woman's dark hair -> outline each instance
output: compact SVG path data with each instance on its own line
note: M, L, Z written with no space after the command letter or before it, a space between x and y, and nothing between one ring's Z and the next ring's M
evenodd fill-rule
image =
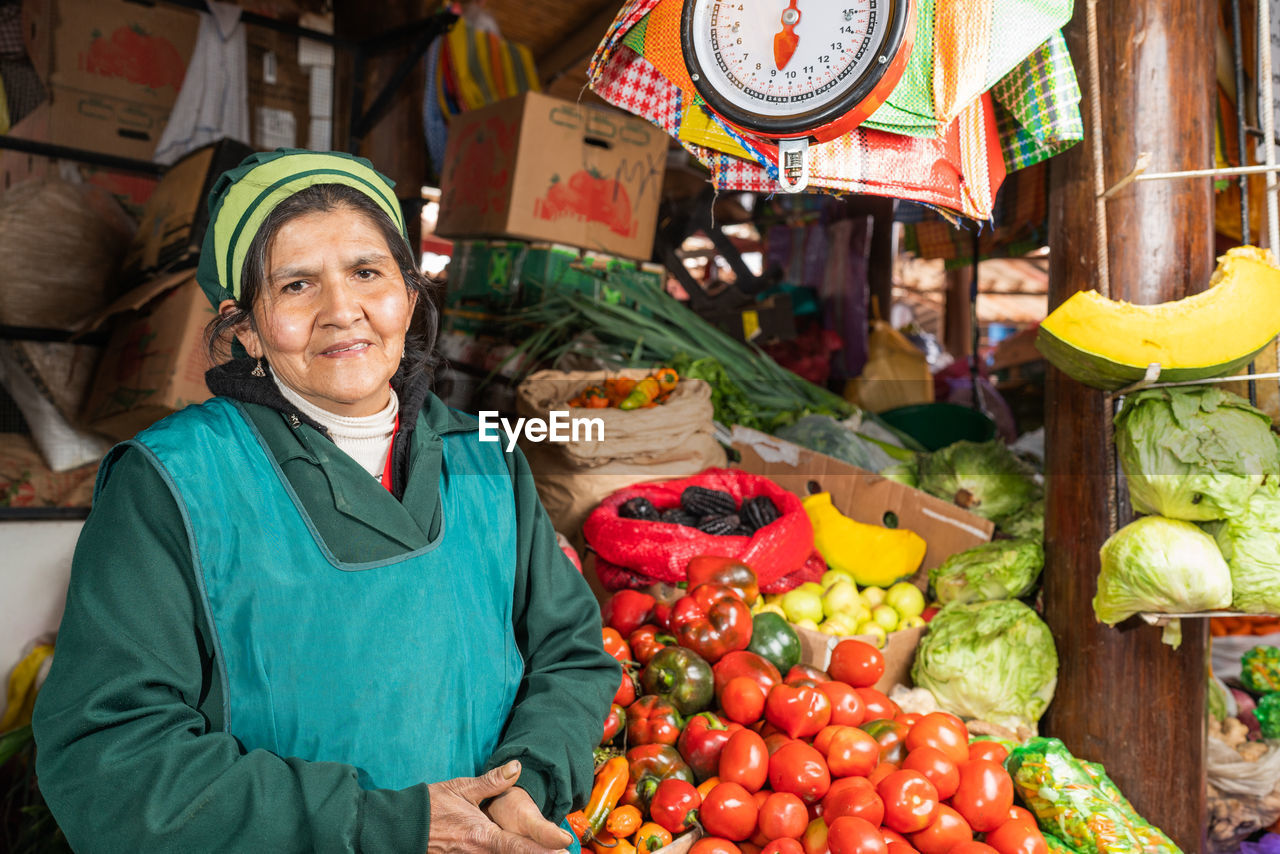
M299 191L276 206L264 220L248 249L241 277L241 291L235 310L210 322L206 330L208 354L212 363L217 364L227 358L227 344L232 338L235 329L245 323L254 324L252 310L267 276L267 255L273 239L283 225L300 216L346 208L362 214L380 230L403 277L408 291L417 295L413 321L405 338L404 355L395 379L402 380L422 374L430 378L437 362L434 351L438 326L437 283L421 272L407 240L387 214L363 192L343 184L318 184Z

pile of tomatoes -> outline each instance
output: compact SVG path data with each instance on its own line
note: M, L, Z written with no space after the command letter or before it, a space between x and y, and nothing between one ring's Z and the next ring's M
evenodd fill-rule
M1048 848L1030 812L1014 804L1013 782L1002 764L1007 750L994 740L972 740L962 720L948 713L907 714L874 686L884 673L884 659L874 646L848 638L835 647L827 672L796 664L783 675L769 660L746 650L725 651L712 665L714 698L704 710L681 713L670 695L644 694L610 713L627 721L606 723L605 742L623 741L624 753L601 764L588 808L568 817L585 845L599 854L649 854L696 827L702 831L690 854L1047 854ZM606 646L623 661L635 654L621 635L605 627ZM631 632L646 644L660 624ZM658 690L666 683L642 675L642 683Z

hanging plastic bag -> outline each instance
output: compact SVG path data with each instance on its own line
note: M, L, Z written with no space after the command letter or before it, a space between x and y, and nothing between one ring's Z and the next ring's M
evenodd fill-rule
M861 375L846 384L845 397L856 405L873 412L881 412L903 406L934 402L934 384L926 356L904 336L884 320L873 320L868 346L868 359Z

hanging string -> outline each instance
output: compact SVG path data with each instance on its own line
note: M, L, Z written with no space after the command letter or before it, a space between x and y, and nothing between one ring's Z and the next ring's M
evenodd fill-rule
M1097 289L1103 297L1111 299L1110 279L1105 177L1104 172L1098 37L1096 6L1098 0L1087 0L1087 56L1090 96L1091 152L1094 177L1095 212L1095 260L1098 274Z

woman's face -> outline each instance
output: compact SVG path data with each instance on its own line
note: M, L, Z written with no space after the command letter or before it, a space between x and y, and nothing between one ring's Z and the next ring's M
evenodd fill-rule
M237 334L250 356L265 359L280 380L315 405L342 416L367 416L383 410L389 399L388 382L399 366L417 295L410 292L380 230L361 213L346 207L293 218L278 230L266 255L266 278L253 307L256 330L246 328Z

